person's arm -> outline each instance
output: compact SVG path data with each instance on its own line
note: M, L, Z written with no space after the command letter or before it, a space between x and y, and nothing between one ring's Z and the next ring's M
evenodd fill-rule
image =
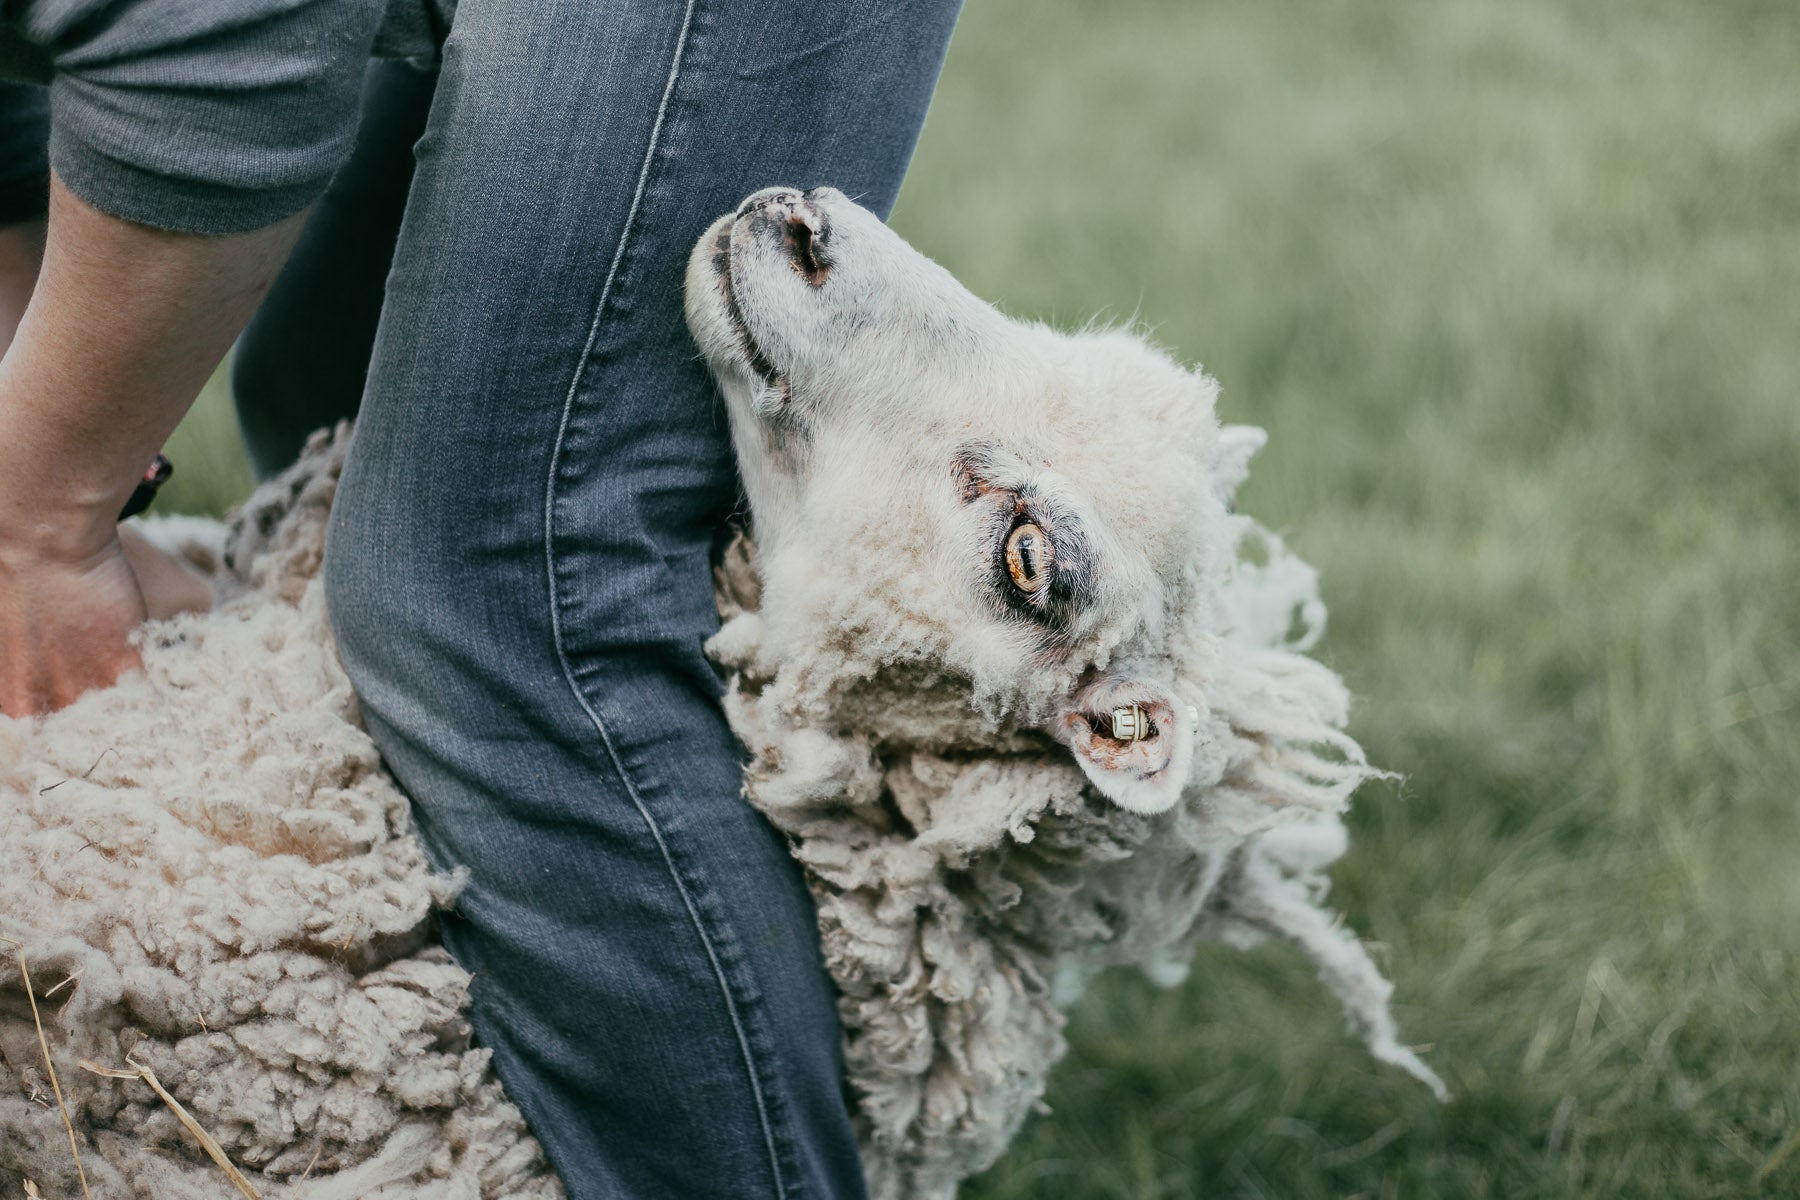
M255 232L215 236L164 232L107 216L53 180L43 269L15 339L0 362L0 711L12 717L58 708L138 663L127 637L142 620L186 605L155 585L156 612L146 606L146 586L119 540L117 515L140 477L265 293L301 226L299 215ZM133 556L147 573L159 569L146 547L133 547Z
M234 0L230 5L119 0L93 21L94 5L54 0L13 0L0 18L0 58L46 84L50 211L42 274L15 339L0 364L0 711L13 716L59 707L138 662L127 635L144 618L205 600L162 558L115 525L125 498L254 307L299 230L295 214L315 201L350 148L363 69L386 6L382 0Z

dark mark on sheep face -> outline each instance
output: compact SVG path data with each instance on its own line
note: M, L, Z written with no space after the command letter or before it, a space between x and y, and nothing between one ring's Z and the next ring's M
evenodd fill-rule
M768 387L786 392L786 381L767 358L752 336L733 287L730 260L731 232L723 229L715 241L712 262L723 293L728 318L739 340L746 362Z
M760 438L768 455L787 474L798 474L805 466L810 448L811 428L793 401L792 383L768 359L751 333L733 286L730 254L732 242L731 228L726 227L714 239L710 260L724 300L728 320L737 338L745 363L760 380L780 398L774 405L758 405Z

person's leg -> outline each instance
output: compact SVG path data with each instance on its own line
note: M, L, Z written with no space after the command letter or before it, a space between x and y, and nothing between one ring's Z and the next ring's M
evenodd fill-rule
M686 253L710 220L764 184L834 185L883 212L894 200L954 19L955 0L899 6L790 0L554 5L513 0L462 0L449 41L391 276L358 431L333 518L326 574L333 623L372 732L414 802L421 834L437 862L471 872L444 939L474 975L474 1026L575 1197L839 1197L863 1190L842 1083L838 1026L809 896L782 840L740 797L740 763L701 644L714 628L709 553L736 488L724 417L682 324L681 287Z
M423 131L436 79L435 69L412 66L405 61L376 59L368 65L354 150L312 211L293 252L237 344L232 365L232 386L242 433L258 478L266 478L291 464L311 432L355 415L362 394L389 269L413 173L412 145Z

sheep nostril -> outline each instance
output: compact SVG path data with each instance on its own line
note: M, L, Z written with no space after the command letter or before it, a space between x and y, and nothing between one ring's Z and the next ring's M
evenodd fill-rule
M829 272L829 265L819 256L818 233L808 215L793 211L789 217L786 234L795 269L810 286L817 287L823 284Z

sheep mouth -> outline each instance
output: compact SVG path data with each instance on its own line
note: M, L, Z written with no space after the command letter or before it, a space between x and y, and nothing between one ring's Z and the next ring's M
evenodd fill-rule
M772 364L759 346L751 332L736 294L731 268L732 229L728 225L717 234L713 247L712 264L723 298L727 320L735 336L743 362L768 388L786 394L788 381Z

